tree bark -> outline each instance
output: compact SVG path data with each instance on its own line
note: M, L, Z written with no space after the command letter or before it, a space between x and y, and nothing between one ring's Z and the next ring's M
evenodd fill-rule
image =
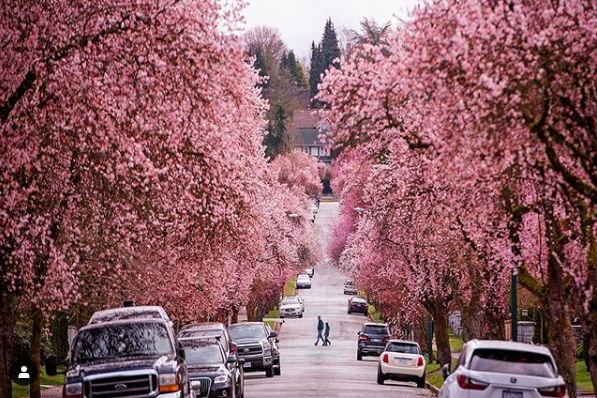
M462 338L464 342L474 339L481 338L484 319L484 315L478 300L474 300L467 306L460 306L462 319Z
M14 332L16 321L16 305L13 298L6 291L6 289L0 281L0 369L0 397L12 397L11 366L12 366L14 345Z
M593 292L593 299L590 304L589 313L583 320L583 331L584 337L587 342L587 351L586 355L587 359L587 368L590 372L594 391L597 391L597 301L595 298L597 292Z
M39 309L33 307L32 312L32 324L31 347L32 362L38 370L38 376L30 386L30 398L41 398L41 391L39 375L41 371L41 341L43 326L43 318Z
M435 302L427 305L427 307L430 312L434 322L434 331L437 350L437 357L441 367L446 364L451 368L451 351L449 343L447 305L443 302Z

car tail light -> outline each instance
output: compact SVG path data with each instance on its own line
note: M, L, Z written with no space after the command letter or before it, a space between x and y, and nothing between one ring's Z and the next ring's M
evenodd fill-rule
M82 383L73 383L69 384L65 384L63 387L62 396L64 398L82 398L83 394Z
M386 353L385 353L382 358L382 361L385 363L389 363L389 355Z
M424 365L424 360L422 356L420 356L418 357L417 366L419 366L419 367Z
M546 388L542 388L538 389L538 391L541 396L552 397L556 397L560 398L565 396L566 392L566 386L564 385L557 385L559 386L555 386Z
M460 387L460 388L464 389L473 390L483 390L488 387L488 383L481 382L461 374L462 375L458 375L457 380Z
M369 340L369 337L366 335L362 335L362 334L359 336L359 340Z

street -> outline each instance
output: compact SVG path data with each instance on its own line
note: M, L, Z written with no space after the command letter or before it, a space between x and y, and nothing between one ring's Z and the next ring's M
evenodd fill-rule
M343 296L343 283L346 277L338 270L326 262L315 267L312 289L301 289L298 294L305 298L305 314L302 319L294 318L286 319L280 331L281 375L273 378L265 378L263 372L246 374L246 397L253 397L388 397L427 397L432 395L425 389L417 389L414 384L388 381L383 386L376 384L377 358L367 357L357 362L356 355L357 332L367 319L364 315L348 315L346 305L348 296ZM338 203L330 203L322 202L316 221L321 244L326 246L331 226L338 212ZM318 314L331 325L330 339L333 345L327 347L314 345L316 334L316 324Z

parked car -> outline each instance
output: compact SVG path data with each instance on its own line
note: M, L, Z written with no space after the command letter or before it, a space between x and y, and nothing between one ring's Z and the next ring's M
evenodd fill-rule
M297 289L304 288L308 288L310 289L312 285L311 280L311 278L306 274L303 273L299 274L297 278L296 285Z
M240 376L238 362L243 363L242 359L239 360L235 355L227 355L221 344L212 339L199 339L188 338L181 341L182 346L185 352L191 386L196 398L211 398L230 397L234 398L243 396L243 380Z
M122 390L135 391L135 396L170 398L187 398L191 396L187 367L185 361L185 353L175 339L167 320L151 318L141 318L98 322L81 328L75 336L68 358L66 375L63 390L66 397L84 397L99 396L107 398L124 396ZM47 363L47 374L52 375L49 369L55 367Z
M107 322L117 320L136 319L145 318L162 319L168 322L174 335L174 327L172 322L163 307L159 306L129 306L125 307L115 308L97 311L93 313L88 323L88 325L94 324L102 322Z
M207 340L211 339L219 342L223 349L226 358L232 356L237 359L236 363L230 362L228 366L231 367L236 367L235 377L238 378L237 382L241 387L241 397L244 393L244 371L237 350L237 345L232 340L224 324L217 322L203 322L184 326L179 332L178 339L184 346L184 341L195 340Z
M368 313L368 304L366 299L362 297L351 297L348 301L348 311L347 309L348 314L355 313L361 313L367 315Z
M567 397L565 382L558 372L554 359L549 349L543 346L505 341L481 340L471 340L465 344L453 373L449 374L447 366L442 369L446 378L445 382L439 393L439 398L457 398L465 396L471 398L483 397L494 398L530 398L553 397Z
M380 356L377 377L377 384L383 384L385 380L408 381L416 382L418 388L425 388L425 368L426 364L418 343L413 341L399 340L389 340Z
M237 354L237 348L236 344L232 342L231 338L225 325L219 322L205 322L203 323L197 323L184 326L180 331L178 335L178 339L202 338L209 337L218 337L221 344L227 356L231 354Z
M389 340L390 336L387 324L375 323L365 323L362 328L358 333L357 360L362 360L362 356L378 356L383 352L386 345Z
M243 367L245 372L256 371L265 371L266 377L274 377L274 359L272 349L272 342L276 344L277 333L269 330L263 322L249 322L229 325L228 330L233 342L237 344L239 357L245 360ZM279 365L276 373L280 372Z
M281 369L280 358L279 345L278 347L279 340L277 336L277 332L275 337L270 339L270 342L272 346L273 365L274 369L274 374L277 375L281 375ZM268 324L265 324L267 331L270 335L274 332Z
M285 296L280 305L280 318L283 318L291 316L296 316L302 319L304 311L304 305L302 301L299 296Z
M344 293L345 295L349 294L352 295L356 295L358 292L353 282L349 280L347 280L344 284Z
M314 274L314 267L312 266L308 268L303 271L311 278L313 278Z

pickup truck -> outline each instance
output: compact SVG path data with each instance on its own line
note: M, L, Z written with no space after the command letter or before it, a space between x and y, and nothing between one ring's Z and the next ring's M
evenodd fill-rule
M228 331L233 341L237 346L239 358L244 359L243 367L245 372L256 371L265 371L266 377L273 377L275 373L280 374L279 356L279 352L273 352L277 350L277 332L271 330L262 322L245 322L228 326Z
M139 397L160 398L189 398L191 394L187 368L185 364L185 354L173 336L171 326L167 320L156 318L142 318L138 319L122 319L90 324L80 329L74 339L68 360L63 397L78 398L97 396L104 398ZM54 369L48 365L47 373L51 375Z

